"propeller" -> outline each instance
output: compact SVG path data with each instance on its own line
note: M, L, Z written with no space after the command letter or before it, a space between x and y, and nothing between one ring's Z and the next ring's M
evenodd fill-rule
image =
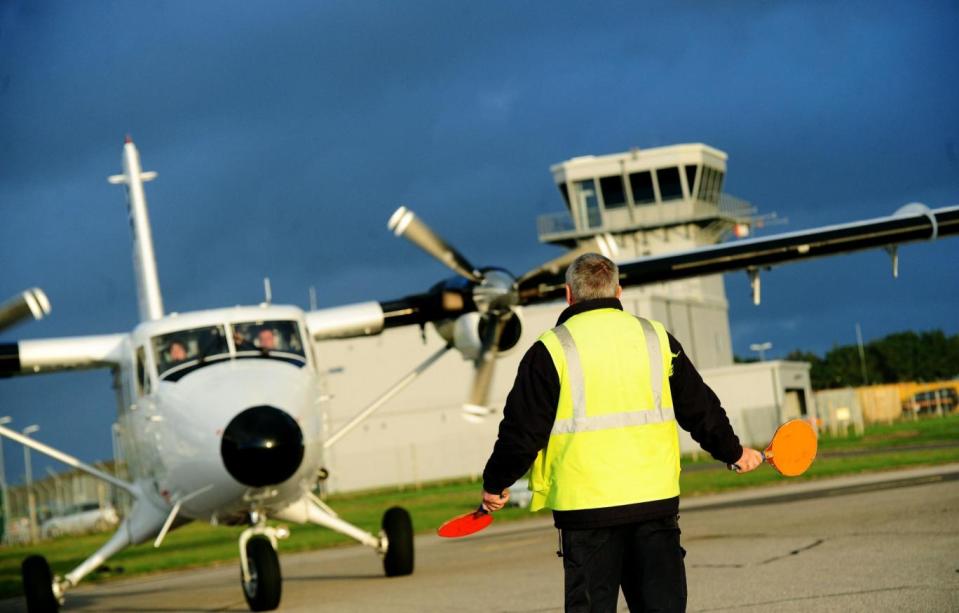
M0 305L0 331L13 326L28 318L32 317L37 320L41 319L50 312L51 308L49 300L43 291L38 288L31 288L17 295Z
M481 325L482 335L482 346L479 354L474 361L475 371L468 401L463 405L464 417L471 416L481 419L493 413L492 409L487 404L495 370L495 365L503 332L510 317L514 316L510 310L503 313L492 313L485 316L485 325Z
M426 225L417 218L414 213L402 205L393 214L388 222L388 227L397 236L401 236L409 240L458 274L471 281L478 283L482 281L483 275L468 262L465 257L449 245Z
M614 260L618 252L614 238L608 234L597 235L579 246L527 272L517 279L503 270L494 268L478 269L405 206L400 206L391 217L387 226L395 235L404 237L472 284L462 289L471 293L465 295L444 291L441 295L443 311L462 309L467 297L471 298L479 314L480 349L474 359L474 375L467 403L463 404L464 418L470 421L480 421L494 411L487 405L496 363L504 333L512 318L517 317L514 308L527 303L553 297L564 284L563 276L566 268L579 256L591 252L598 252ZM454 296L460 296L460 301L453 305L446 305Z

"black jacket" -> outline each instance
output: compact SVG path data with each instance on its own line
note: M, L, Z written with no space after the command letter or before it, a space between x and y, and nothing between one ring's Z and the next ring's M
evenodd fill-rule
M503 491L525 474L532 464L538 451L546 446L555 420L560 390L559 378L549 352L542 342L536 342L522 358L513 387L508 396L496 443L483 473L484 490L494 493ZM693 439L716 459L725 463L733 463L741 457L743 450L715 393L706 385L679 343L672 335L668 335L671 352L679 357L673 358L673 371L669 379L675 414L679 426L690 433ZM678 513L678 497L615 507L572 511L554 511L555 526L562 529L578 529L606 527L672 515ZM579 313L595 309L610 308L623 309L619 299L610 298L585 301L568 307L559 317L557 326Z

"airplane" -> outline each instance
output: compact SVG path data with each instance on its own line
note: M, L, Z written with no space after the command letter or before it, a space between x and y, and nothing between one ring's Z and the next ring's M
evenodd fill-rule
M70 455L1 425L1 435L116 486L133 497L132 508L110 540L64 576L54 576L45 558L33 554L21 565L24 591L29 611L57 611L71 588L118 551L151 540L159 547L169 531L194 521L246 526L239 538L241 588L251 611L271 610L279 606L282 590L277 541L289 537L289 529L268 524L267 519L320 525L351 537L380 554L386 576L410 575L414 569L413 530L409 512L397 506L386 511L378 535L349 524L313 492L327 475L323 453L453 348L475 363L475 371L463 415L473 421L494 413L486 403L497 357L519 343L523 306L557 300L563 293L565 268L581 253L593 251L617 258L616 238L601 234L518 277L499 267L476 267L407 208L399 207L386 225L395 235L406 238L457 274L424 291L394 300L365 302L307 311L295 306L263 304L180 313L164 312L143 185L158 175L142 170L136 144L127 136L122 153L123 173L109 178L111 183L125 186L131 228L140 322L131 332L0 343L0 378L75 369L110 368L118 391L117 430L131 480L108 474ZM912 203L891 216L619 262L622 286L633 286L735 270L748 270L759 300L759 272L778 264L876 247L888 249L898 274L898 245L959 234L959 206L935 209ZM447 343L324 440L321 422L324 404L316 358L324 340L374 335L394 327L430 324ZM50 309L48 301L31 292L32 301L17 297L0 308L0 330Z

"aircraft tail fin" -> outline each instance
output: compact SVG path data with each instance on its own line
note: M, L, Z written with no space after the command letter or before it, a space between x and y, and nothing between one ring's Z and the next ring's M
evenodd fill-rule
M134 270L136 277L140 318L143 321L160 319L164 316L163 304L159 284L151 230L143 183L157 178L157 173L152 171L146 172L141 171L139 153L131 138L127 135L123 152L123 174L111 176L107 180L112 184L124 184L126 188L129 217L133 236L133 252Z

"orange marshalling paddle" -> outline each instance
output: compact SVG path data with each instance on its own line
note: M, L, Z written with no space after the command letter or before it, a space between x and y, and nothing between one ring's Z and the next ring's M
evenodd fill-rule
M802 474L809 468L816 456L818 443L815 431L807 421L799 419L795 419L787 422L778 428L763 454L763 460L767 462L783 476L797 476ZM735 463L729 466L735 470L739 468Z

